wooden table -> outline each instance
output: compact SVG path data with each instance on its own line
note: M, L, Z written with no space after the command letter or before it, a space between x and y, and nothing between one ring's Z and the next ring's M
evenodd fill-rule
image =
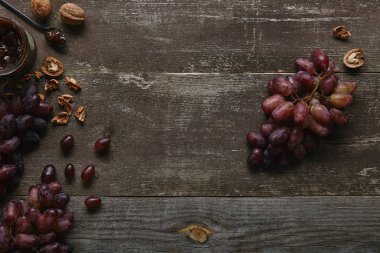
M59 170L59 179L64 182L63 167L70 162L77 167L77 179L72 184L64 183L64 187L72 196L71 206L76 214L75 226L68 238L78 252L335 252L380 252L380 46L380 5L378 0L361 1L301 0L220 0L187 1L183 0L89 0L77 0L88 15L85 26L74 29L62 25L55 14L51 18L51 24L60 28L68 35L68 48L61 54L48 46L42 35L25 25L36 39L39 51L36 67L47 54L60 58L66 66L66 74L75 78L82 84L83 90L75 96L75 104L88 106L88 119L83 128L73 119L67 127L52 127L37 151L26 157L27 168L20 185L14 195L25 195L29 186L38 182L41 169L48 163L54 163ZM246 167L247 148L244 134L259 127L264 118L259 104L267 95L266 82L277 75L294 72L293 61L298 57L306 57L317 47L324 48L337 63L340 70L339 77L345 80L360 80L355 102L348 111L352 121L320 144L318 150L297 167L279 174L253 172ZM348 72L340 62L347 49L362 47L366 54L366 64L359 72ZM199 224L214 231L205 244L198 244L177 231L190 224ZM111 132L113 142L112 151L107 157L97 157L92 150L94 139ZM99 178L89 187L83 187L78 176L82 167L93 162L99 171ZM59 153L59 139L69 133L76 137L75 152L66 158ZM87 195L102 195L104 204L98 212L88 214L82 203ZM347 25L353 36L347 43L333 39L331 29L339 25ZM29 1L9 0L30 16ZM58 94L70 92L63 84L61 90L48 97L53 102ZM0 7L0 16L14 17L8 11ZM55 13L64 0L53 0Z

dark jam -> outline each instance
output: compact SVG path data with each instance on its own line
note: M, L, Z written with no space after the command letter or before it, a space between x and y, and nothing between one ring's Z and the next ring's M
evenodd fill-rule
M24 48L22 44L22 40L20 32L15 29L12 25L4 22L0 22L0 71L4 70L9 69L17 64L20 60L23 53Z
M64 47L66 43L66 38L63 32L58 29L54 28L50 28L49 30L45 31L45 36L47 40L48 41L54 46L60 47Z

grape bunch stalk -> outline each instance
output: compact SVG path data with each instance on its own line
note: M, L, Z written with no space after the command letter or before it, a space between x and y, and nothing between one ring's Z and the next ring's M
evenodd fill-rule
M310 59L299 58L295 62L295 66L298 72L292 75L277 77L268 82L268 90L272 95L262 102L262 109L267 116L267 122L261 125L260 131L247 133L246 139L251 148L247 161L250 167L254 168L262 166L266 169L281 169L295 162L303 160L307 152L313 151L316 147L318 138L325 137L331 133L335 125L345 125L350 120L344 111L353 101L352 95L357 89L357 82L341 82L335 73L335 63L331 61L325 51L317 49L312 52Z
M73 252L73 248L69 245L65 243L64 235L72 228L74 219L74 214L67 206L70 200L70 196L66 193L62 191L62 187L60 183L56 181L56 168L52 165L47 165L44 169L41 176L41 184L30 187L27 199L20 199L8 202L5 206L2 215L0 225L0 253L69 253Z

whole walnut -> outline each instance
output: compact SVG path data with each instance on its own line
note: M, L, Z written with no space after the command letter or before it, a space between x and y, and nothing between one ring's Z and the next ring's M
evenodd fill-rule
M37 18L41 19L45 19L51 14L52 10L52 6L50 0L31 0L31 4L33 12Z
M67 24L72 25L79 25L83 23L85 19L85 14L84 10L80 7L72 3L66 3L61 6L59 10L59 15L62 21Z

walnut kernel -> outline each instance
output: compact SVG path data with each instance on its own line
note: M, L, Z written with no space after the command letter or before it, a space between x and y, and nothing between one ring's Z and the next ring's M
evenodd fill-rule
M59 81L55 79L52 79L46 83L45 86L45 91L48 92L49 92L59 89Z
M69 122L70 116L67 112L62 112L58 113L51 121L51 123L59 125L65 125Z
M333 29L333 33L336 38L342 40L347 40L351 37L351 33L347 30L346 29L344 26L338 26Z
M75 91L77 91L81 89L81 88L80 84L73 78L71 77L67 77L65 78L66 82L66 83L69 87L71 89Z
M75 116L79 121L83 123L85 120L86 115L86 111L84 107L83 106L79 106L81 107L78 107L77 111L75 115Z
M73 96L68 94L64 94L62 95L58 97L57 96L57 101L59 105L64 106L65 102L70 103L72 102L73 98Z

